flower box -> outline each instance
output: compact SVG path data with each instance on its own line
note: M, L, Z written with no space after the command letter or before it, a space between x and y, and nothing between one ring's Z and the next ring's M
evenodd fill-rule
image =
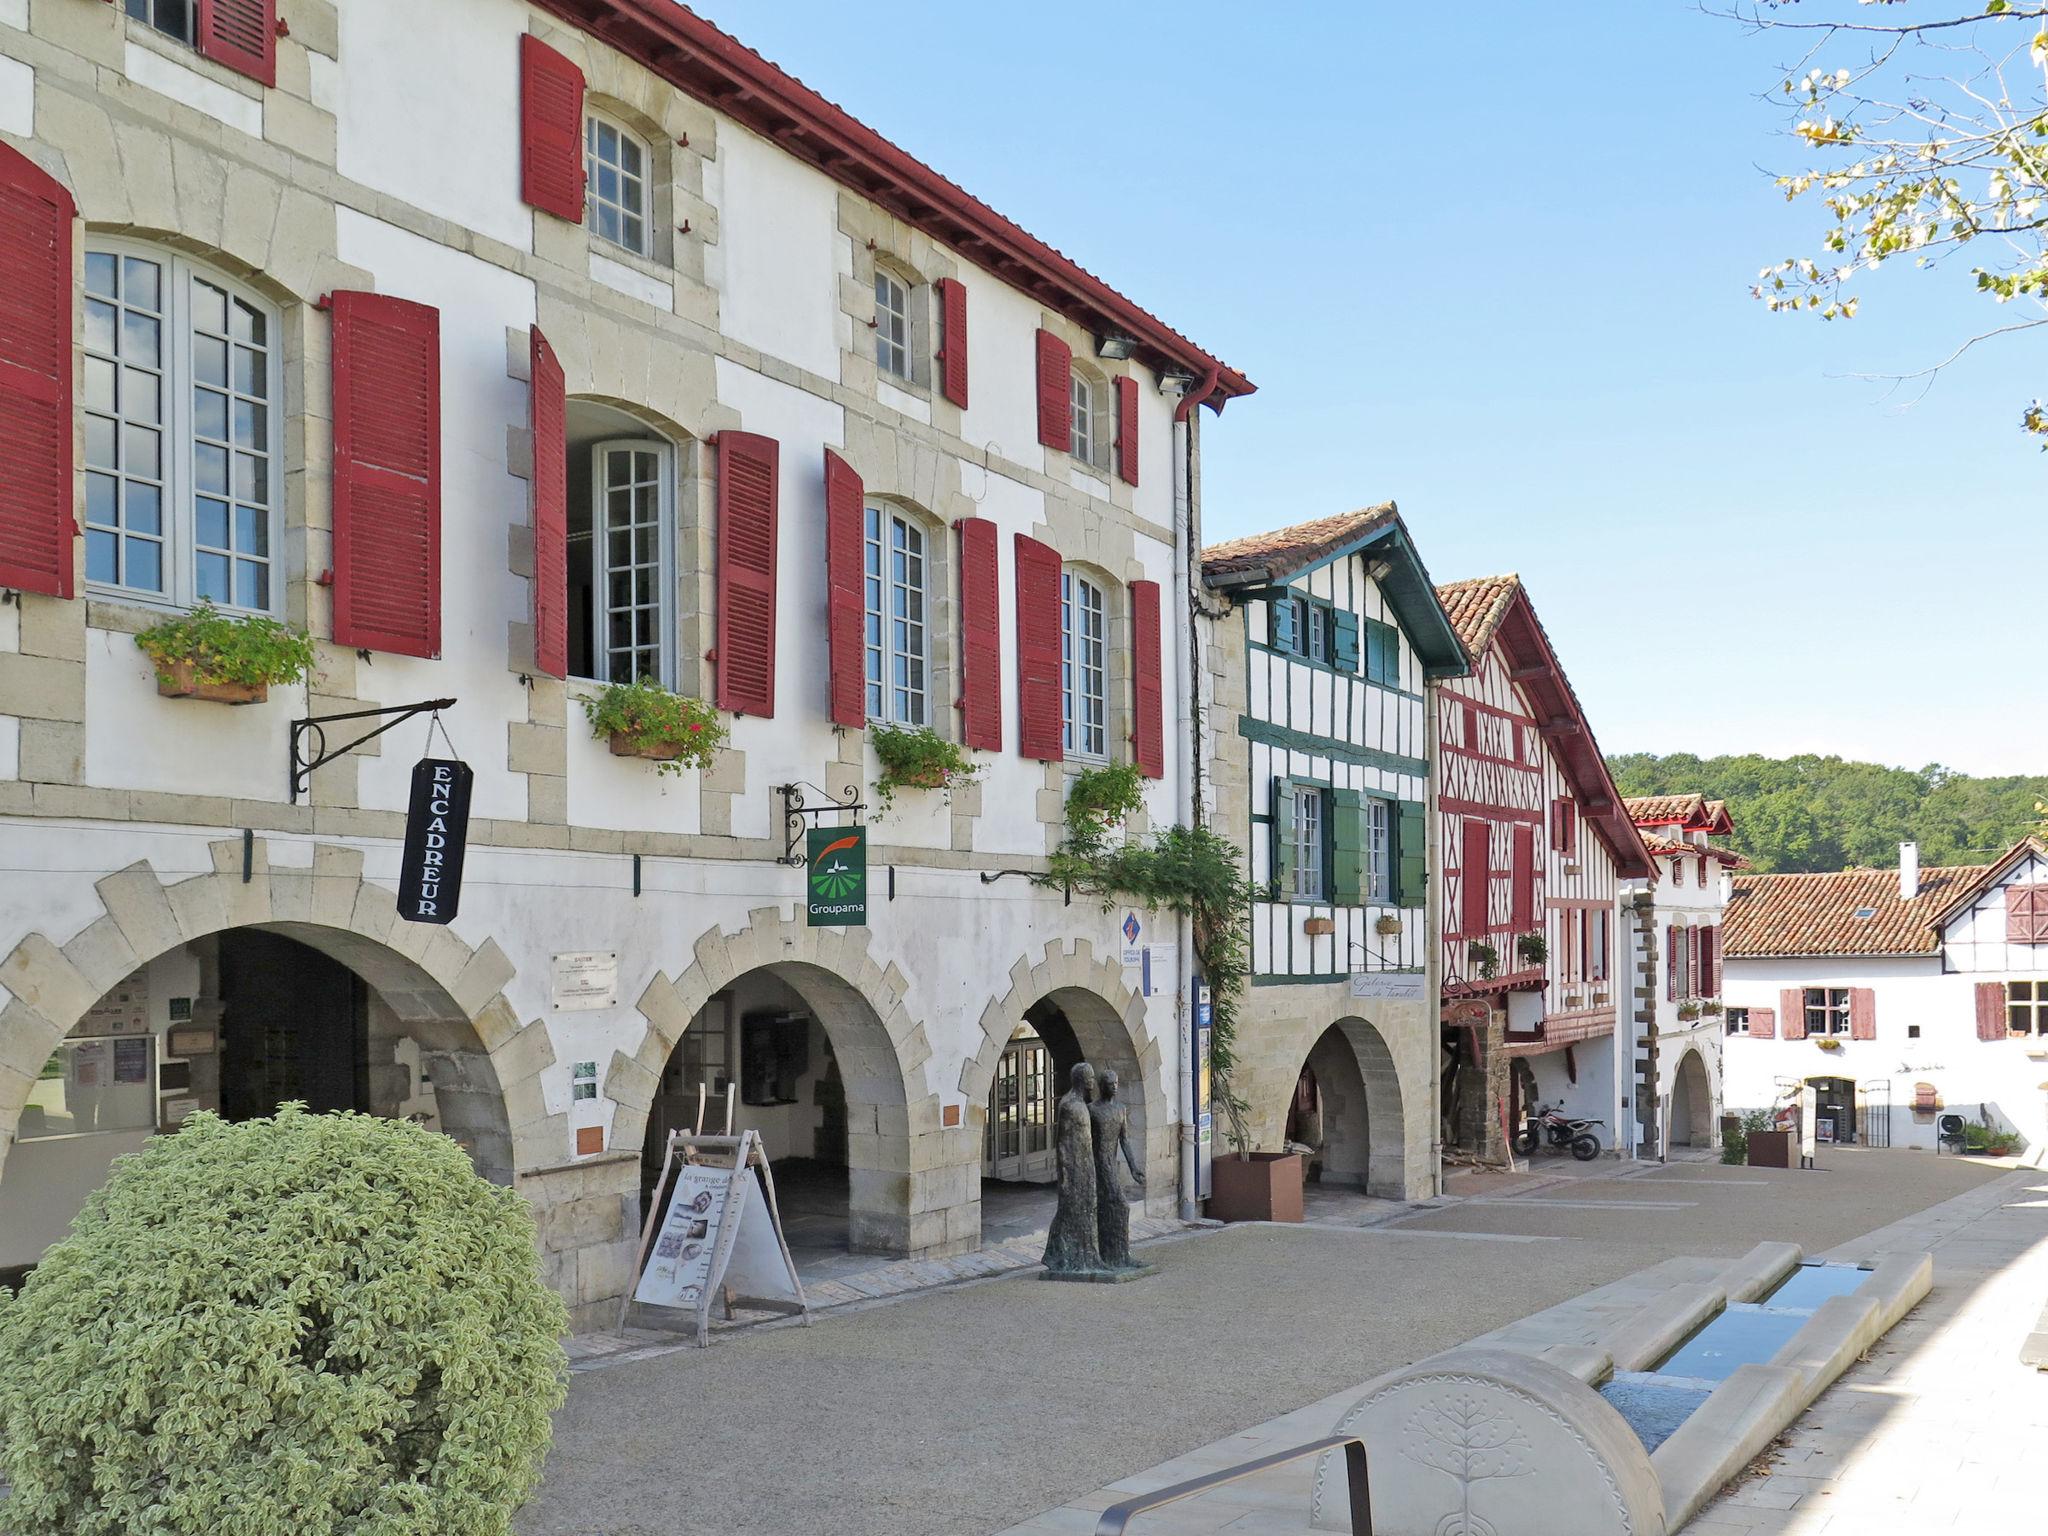
M1399 936L1404 930L1404 924L1401 916L1393 914L1384 914L1377 918L1374 931L1381 936Z
M261 703L267 701L267 684L252 685L226 681L204 681L197 677L195 663L189 660L172 660L158 664L156 678L159 695L168 698L192 698L234 705Z
M663 762L674 761L689 750L689 744L679 741L654 741L642 743L626 732L611 732L608 739L610 753L615 756L634 757Z
M1303 934L1312 937L1325 936L1334 933L1334 920L1327 917L1311 917L1303 921Z
M1218 1156L1212 1162L1212 1193L1208 1203L1208 1216L1221 1221L1269 1221L1297 1223L1303 1221L1303 1160L1299 1153L1254 1152L1247 1154L1232 1153Z

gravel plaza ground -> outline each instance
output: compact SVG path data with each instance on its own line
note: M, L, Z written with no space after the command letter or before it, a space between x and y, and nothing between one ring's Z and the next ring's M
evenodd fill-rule
M1762 1239L1788 1239L1818 1253L1996 1179L1998 1168L1918 1152L1828 1148L1817 1171L1609 1164L1513 1195L1482 1195L1373 1226L1237 1227L1154 1243L1144 1251L1159 1275L1122 1287L1050 1286L1025 1273L827 1315L806 1328L782 1326L729 1335L713 1345L578 1373L560 1416L543 1488L518 1521L524 1536L780 1536L829 1530L849 1536L979 1536L1678 1254L1737 1256Z

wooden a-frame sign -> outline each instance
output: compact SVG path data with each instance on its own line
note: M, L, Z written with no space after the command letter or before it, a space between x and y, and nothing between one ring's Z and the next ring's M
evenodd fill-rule
M749 1129L732 1136L674 1130L668 1138L661 1178L655 1189L639 1250L636 1287L622 1301L618 1327L623 1331L633 1303L694 1311L698 1345L706 1345L713 1300L723 1296L728 1320L737 1306L799 1315L808 1324L808 1306L782 1228L771 1170L757 1131Z

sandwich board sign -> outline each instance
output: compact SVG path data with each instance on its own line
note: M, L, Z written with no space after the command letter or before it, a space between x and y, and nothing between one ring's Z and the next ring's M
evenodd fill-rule
M633 1304L660 1306L694 1313L699 1346L707 1343L712 1303L722 1296L729 1319L737 1306L809 1316L806 1300L781 1227L771 1172L757 1132L750 1129L735 1135L712 1136L677 1130L670 1135L661 1178L642 1238L637 1284L620 1308L621 1330Z

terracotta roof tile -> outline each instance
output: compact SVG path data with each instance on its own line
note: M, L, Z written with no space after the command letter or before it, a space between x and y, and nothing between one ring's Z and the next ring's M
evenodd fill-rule
M1202 551L1203 573L1210 577L1245 571L1263 571L1280 580L1397 517L1395 504L1386 503L1213 544Z
M1724 953L1729 956L1932 955L1938 951L1933 919L1984 877L1991 865L1931 867L1921 870L1919 894L1911 900L1900 899L1897 870L1855 870L1837 873L1738 876L1724 919Z
M1703 849L1690 841L1668 837L1653 831L1643 830L1640 834L1645 847L1655 856L1686 856L1702 854L1715 859L1733 869L1748 868L1750 861L1735 851L1710 844Z
M1706 814L1706 803L1700 793L1626 797L1623 803L1630 817L1640 826L1675 822L1684 823Z
M1443 584L1437 588L1438 596L1459 638L1476 661L1486 649L1520 586L1519 575L1511 574L1477 578Z

